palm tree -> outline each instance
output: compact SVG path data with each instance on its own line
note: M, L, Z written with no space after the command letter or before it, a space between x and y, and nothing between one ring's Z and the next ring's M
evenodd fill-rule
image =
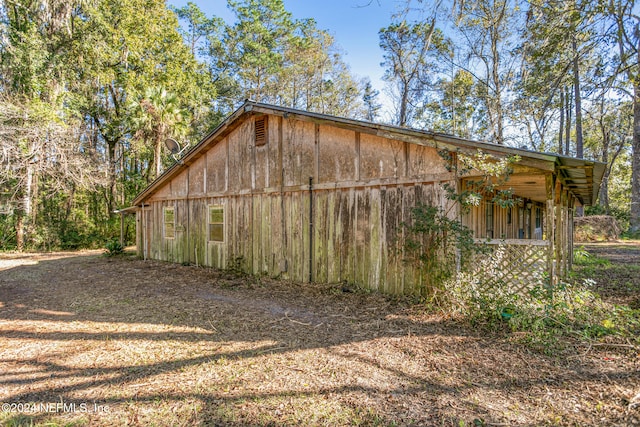
M145 144L153 146L153 165L155 168L155 173L153 179L157 178L162 172L162 146L166 138L176 133L184 128L183 111L176 95L168 91L163 87L148 87L141 98L134 102L132 110L134 114L133 120L134 132L134 138L142 140Z

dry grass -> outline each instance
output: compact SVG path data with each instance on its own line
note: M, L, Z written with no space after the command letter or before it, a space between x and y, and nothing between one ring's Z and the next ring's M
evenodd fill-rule
M0 402L14 404L15 411L0 413L0 421L7 425L45 424L108 425L435 425L439 426L498 425L631 425L638 422L640 410L629 404L640 389L640 355L635 347L612 345L570 345L566 353L551 357L532 352L508 332L488 333L425 313L414 306L375 295L342 292L340 287L298 284L233 277L214 270L141 260L130 257L108 259L95 252L1 257L0 262ZM17 411L18 404L54 403L35 412Z

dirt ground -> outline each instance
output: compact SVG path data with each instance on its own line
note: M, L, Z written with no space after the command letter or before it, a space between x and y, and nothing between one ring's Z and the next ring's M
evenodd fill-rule
M441 426L640 425L640 408L634 399L640 391L640 353L637 347L622 343L574 344L563 353L546 356L529 348L508 331L489 333L452 320L425 313L419 306L373 294L343 292L340 286L285 283L266 279L239 278L215 270L137 259L133 257L107 258L95 252L20 255L0 254L0 421L7 425L119 425L400 425Z
M597 243L586 243L580 244L591 254L610 261L610 265L599 266L592 274L597 283L596 290L604 300L617 304L623 304L635 309L640 309L640 244L636 241L621 241L617 242Z

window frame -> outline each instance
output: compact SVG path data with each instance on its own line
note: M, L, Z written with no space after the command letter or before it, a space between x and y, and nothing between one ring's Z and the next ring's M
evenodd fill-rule
M259 117L255 118L254 123L254 143L256 147L259 147L267 145L269 140L268 135L268 115L264 115Z
M225 243L225 206L220 204L209 204L207 207L207 241L214 243ZM220 240L212 238L212 226L221 226L221 238ZM219 210L222 216L221 221L212 221L212 214L214 210Z
M490 201L485 201L485 233L488 238L493 239L495 232L495 215L494 202Z
M175 211L175 206L163 206L163 237L166 239L175 239L176 230ZM171 212L172 220L167 222L167 213ZM167 224L171 224L171 235L168 234Z
M542 231L543 225L543 216L542 209L540 206L536 206L535 211L535 228L540 228Z

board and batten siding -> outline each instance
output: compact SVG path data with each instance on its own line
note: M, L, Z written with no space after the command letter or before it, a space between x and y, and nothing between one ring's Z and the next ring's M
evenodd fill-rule
M491 203L486 197L476 206L471 206L469 212L462 215L462 224L469 228L475 238L484 239L529 239L540 240L546 238L545 232L546 228L545 207L543 203L528 201L522 201L509 208L501 207L496 203ZM492 218L494 223L487 224ZM487 214L490 209L492 214ZM538 222L536 215L539 215Z
M145 211L147 226L140 228L148 243L147 256L154 259L210 266L219 268L240 267L247 272L301 281L332 283L346 282L389 293L411 293L421 286L420 274L407 266L400 251L403 234L403 223L409 221L411 209L420 202L449 207L442 184L454 180L435 148L417 145L311 121L273 115L251 116L225 136L211 143L205 153L187 168L156 191L148 200L149 207L138 213L140 222ZM222 207L224 212L224 241L209 241L208 218L209 206ZM163 211L164 207L174 207L175 238L166 238L163 234ZM255 120L266 119L266 144L255 144Z

